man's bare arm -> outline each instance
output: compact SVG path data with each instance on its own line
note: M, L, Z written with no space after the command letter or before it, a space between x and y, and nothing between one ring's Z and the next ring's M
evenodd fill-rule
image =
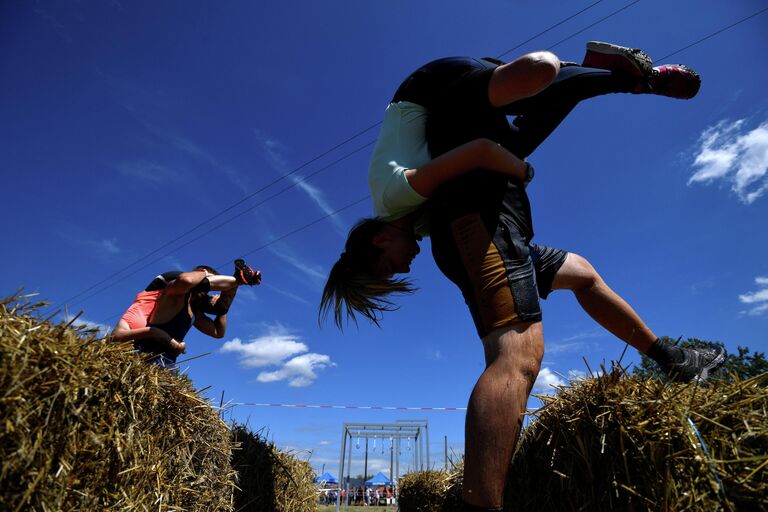
M194 326L203 333L214 338L220 339L224 337L226 332L226 315L217 316L213 319L201 313L195 315L195 319Z

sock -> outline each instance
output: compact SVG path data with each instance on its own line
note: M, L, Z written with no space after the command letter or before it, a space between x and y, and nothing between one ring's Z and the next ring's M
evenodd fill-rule
M488 508L475 506L462 501L463 507L463 511L466 512L503 512L503 507L492 507Z
M678 363L684 361L684 356L682 350L678 347L674 345L657 338L653 344L645 355L661 365L672 363Z

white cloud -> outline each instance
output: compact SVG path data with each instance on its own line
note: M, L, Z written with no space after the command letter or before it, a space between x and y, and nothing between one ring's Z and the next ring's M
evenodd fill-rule
M533 392L541 394L549 394L554 392L554 386L563 386L567 384L567 382L547 367L542 368L537 377L533 387Z
M327 276L321 267L307 262L300 259L287 248L286 244L280 244L280 246L270 245L268 248L270 252L301 272L320 289L324 286Z
M346 237L348 227L343 224L340 217L336 215L331 215L335 211L327 201L321 190L305 181L303 177L295 174L287 175L291 171L288 164L283 155L286 150L285 146L279 141L271 138L259 130L254 130L257 140L261 145L274 169L282 175L287 177L315 203L325 214L330 215L329 220L332 222L337 232L342 238Z
M571 343L553 343L546 347L546 351L547 355L552 355L561 353L579 351L583 349L587 344L583 342L573 342Z
M80 244L90 249L95 254L105 257L112 256L121 252L119 247L115 238L108 239L103 239L99 240L95 239L85 239L79 240Z
M87 329L96 329L99 331L99 335L103 337L108 335L113 327L111 326L91 321L80 315L72 324L73 327L84 327ZM64 320L65 322L69 322L69 317L68 319L65 315Z
M278 335L269 335L243 343L238 337L223 344L220 350L225 353L232 352L239 354L242 365L249 368L257 368L279 364L287 358L298 353L306 352L308 348L305 344L297 341L289 335L284 336Z
M543 367L539 373L533 387L532 392L539 394L552 394L555 390L554 386L567 386L571 381L583 380L589 376L584 372L577 370L569 370L565 376L553 371L548 367ZM597 377L601 375L601 371L593 372L592 376Z
M768 303L764 303L754 307L750 310L745 313L749 314L751 316L759 316L767 312L768 312Z
M577 370L569 370L568 375L568 380L580 380L588 378L586 372L581 371ZM601 376L603 371L599 370L592 372L592 376L597 377Z
M86 249L89 254L104 258L108 258L122 252L119 246L116 238L105 238L101 239L92 237L92 233L80 227L68 224L63 226L59 230L59 234L64 240L81 246Z
M175 270L185 270L191 268L186 265L182 264L182 262L173 256L167 255L162 260L164 264L167 268Z
M299 337L287 331L284 327L278 325L269 327L269 334L244 342L238 338L225 342L220 351L226 353L235 353L239 355L241 365L248 368L262 368L276 365L276 370L263 370L257 377L258 382L266 383L286 380L290 386L299 387L310 385L318 378L317 372L334 365L329 356L315 353L306 353L309 349L307 345L301 341Z
M592 339L606 336L606 332L599 329L594 329L587 331L581 332L564 338L558 341L552 342L548 342L545 351L547 355L553 355L561 353L582 351L590 345L590 343L580 340L590 340Z
M741 313L752 316L758 316L768 312L768 277L759 276L755 278L755 283L763 288L759 290L739 295L739 300L744 304L749 304L753 306L749 309Z
M120 250L116 243L116 239L105 239L98 242L100 249L104 252L108 254L116 254L120 252Z
M740 295L739 298L742 303L751 304L755 303L760 302L768 301L768 289L764 289L759 291Z
M263 383L284 380L288 380L289 385L293 387L302 387L311 384L317 377L316 371L322 370L329 366L335 366L327 355L311 353L295 357L285 363L280 369L270 372L261 372L257 378L258 381Z
M158 137L169 143L192 159L198 164L202 164L212 170L215 170L216 175L223 175L227 177L231 183L245 193L250 191L246 178L246 174L242 173L220 161L211 153L199 145L179 134L146 121L141 120L145 128Z
M768 122L764 122L748 132L744 120L729 122L724 120L714 126L707 128L702 134L699 140L699 146L693 164L695 171L689 179L688 184L699 183L711 183L715 181L724 181L730 184L732 190L744 204L750 204L763 195L768 189Z
M123 162L116 165L118 172L130 178L139 180L157 186L170 183L179 183L183 180L181 174L175 170L159 163L140 160L139 161Z
M267 288L287 297L291 299L306 305L313 305L310 302L302 297L274 286L275 285L266 285Z
M216 173L225 175L231 182L242 191L246 193L250 192L248 185L243 175L236 170L220 162L210 153L191 141L177 134L167 133L164 135L169 138L178 149L185 152L203 163L209 165L211 169L215 169Z

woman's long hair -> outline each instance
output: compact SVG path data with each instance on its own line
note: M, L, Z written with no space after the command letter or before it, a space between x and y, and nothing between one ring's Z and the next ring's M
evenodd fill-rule
M394 310L399 307L385 297L392 293L412 293L415 289L409 280L377 276L375 270L382 251L373 244L373 238L388 224L374 217L360 220L350 231L344 250L331 270L322 295L319 311L319 323L326 319L332 309L334 321L339 329L343 329L343 321L345 316L356 323L355 312L359 313L378 326L384 312Z

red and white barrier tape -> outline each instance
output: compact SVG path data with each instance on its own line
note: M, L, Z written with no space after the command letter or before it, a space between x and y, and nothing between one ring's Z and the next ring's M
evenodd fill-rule
M270 407L300 408L317 409L353 409L376 410L404 410L435 411L465 411L466 407L413 407L391 406L370 406L348 405L318 405L296 404L253 403L237 403L233 405L247 406Z

